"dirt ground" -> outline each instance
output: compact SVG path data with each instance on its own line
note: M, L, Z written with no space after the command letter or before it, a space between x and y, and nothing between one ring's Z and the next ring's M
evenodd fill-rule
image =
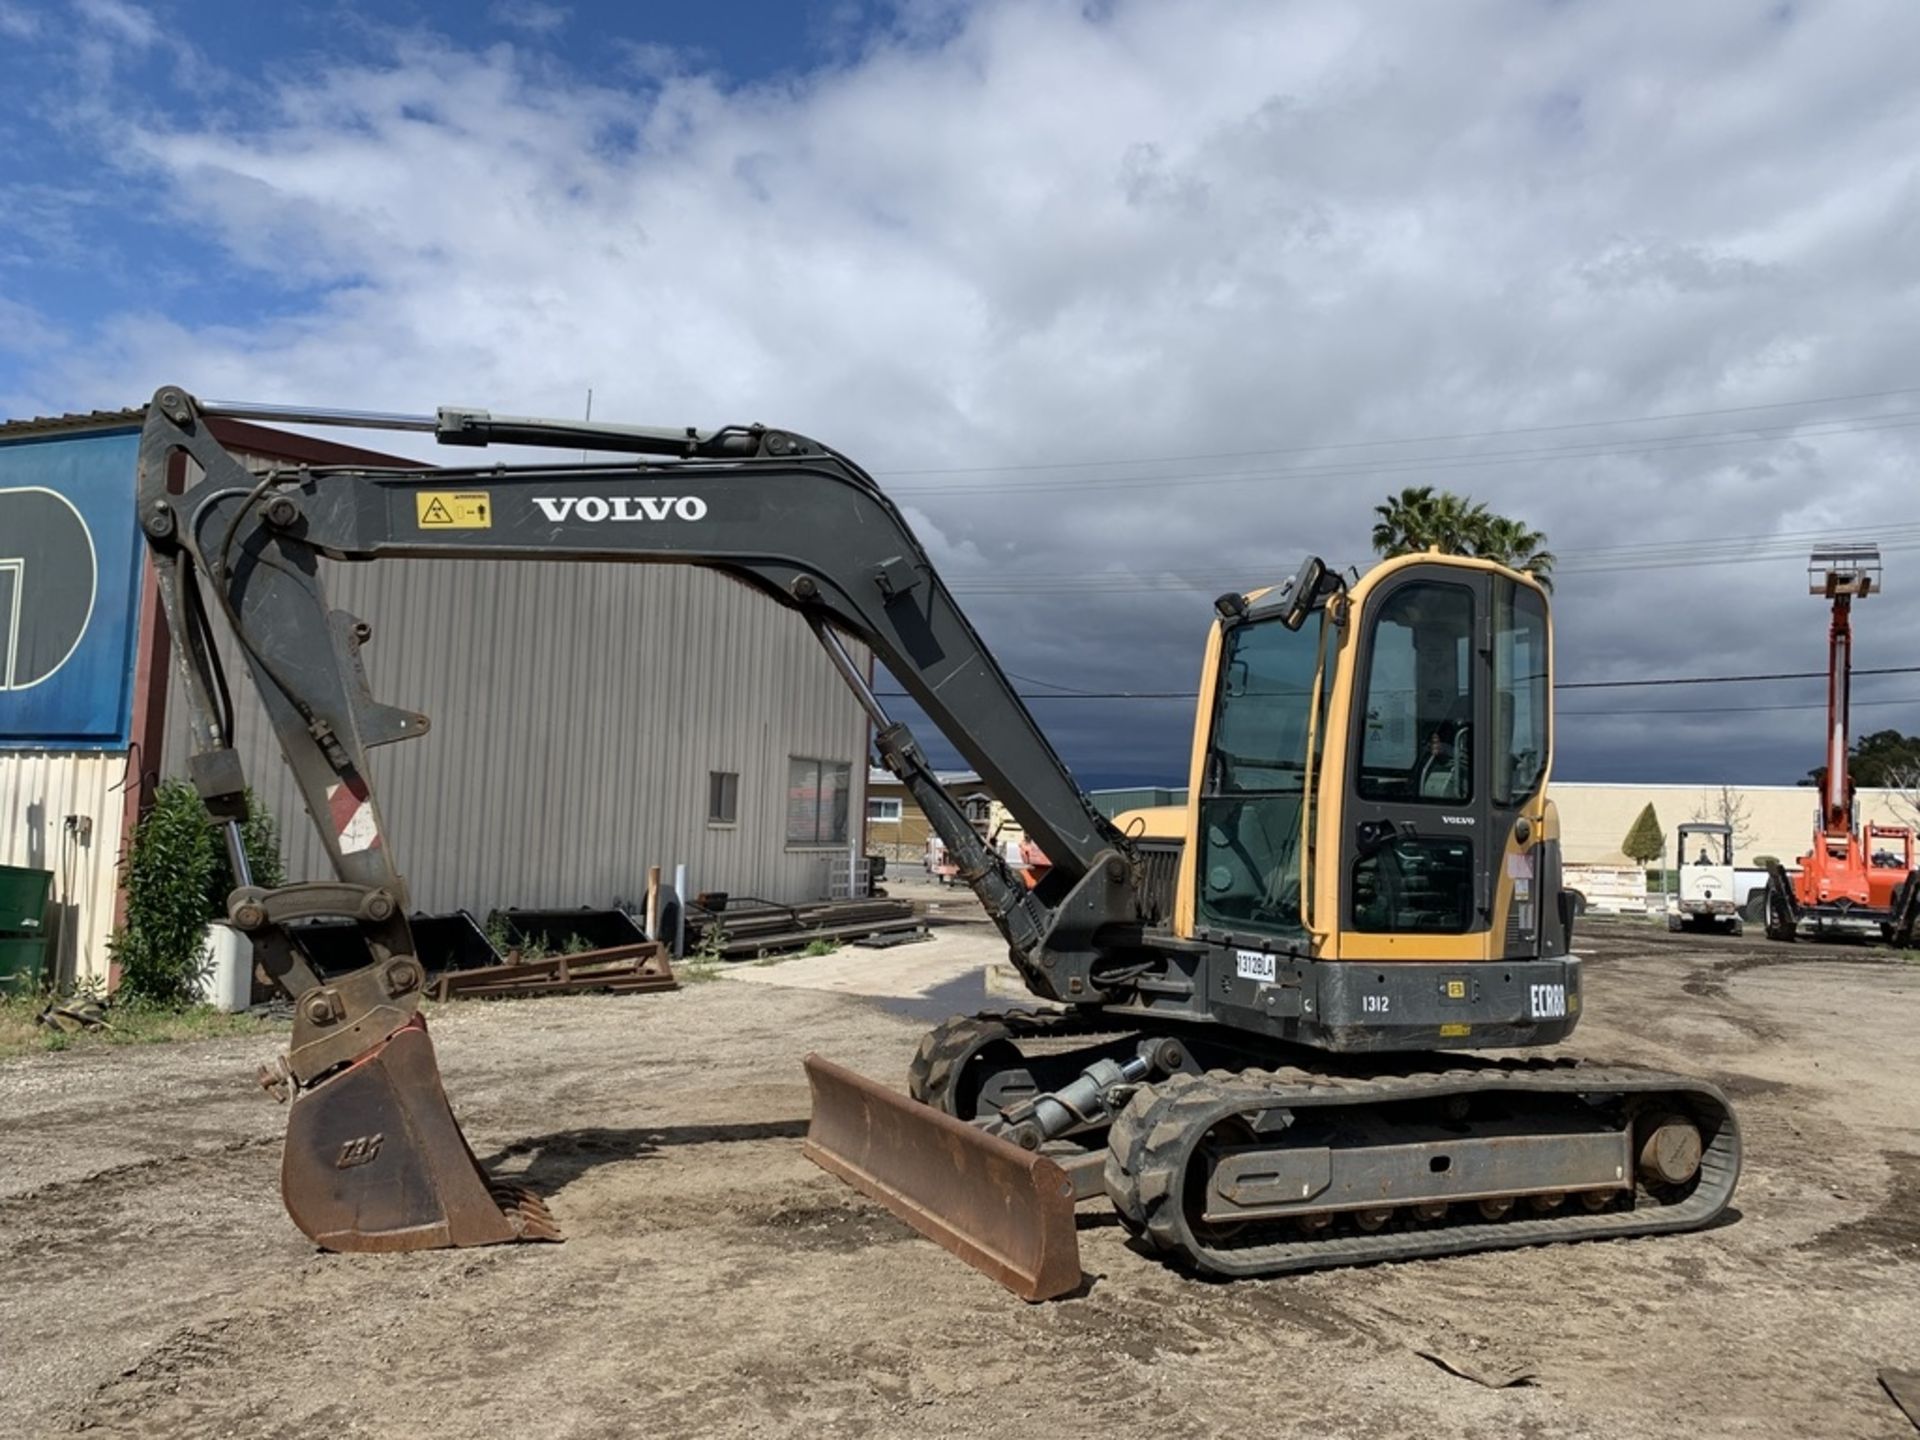
M801 1158L808 1101L799 1059L811 1048L899 1084L922 1024L906 1002L844 994L844 956L759 970L759 985L714 981L663 995L444 1006L431 1013L448 1089L479 1155L547 1193L568 1243L383 1257L317 1254L283 1217L276 1192L281 1112L248 1082L274 1045L258 1038L34 1056L0 1063L0 1434L259 1437L982 1436L1668 1437L1894 1437L1914 1432L1874 1382L1880 1366L1920 1367L1920 966L1877 953L1667 935L1641 924L1586 926L1588 1016L1570 1050L1707 1074L1735 1094L1747 1147L1735 1218L1711 1231L1222 1284L1193 1280L1133 1252L1109 1217L1083 1211L1084 1296L1024 1306ZM958 948L998 949L972 928L873 958L891 991L919 965L947 997ZM1418 1351L1534 1374L1531 1383L1495 1390L1446 1372ZM813 965L840 966L827 989L807 989Z

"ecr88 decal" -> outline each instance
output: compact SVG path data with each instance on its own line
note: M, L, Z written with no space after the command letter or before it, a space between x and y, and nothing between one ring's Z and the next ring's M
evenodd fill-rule
M1534 984L1529 986L1529 1014L1532 1019L1554 1019L1565 1018L1568 1012L1566 986L1560 983Z

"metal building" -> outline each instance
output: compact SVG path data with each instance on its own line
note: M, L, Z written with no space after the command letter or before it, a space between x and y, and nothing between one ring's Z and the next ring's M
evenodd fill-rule
M366 664L375 696L431 716L430 734L375 751L371 760L388 833L417 911L612 904L643 897L648 867L686 865L689 887L791 902L846 892L847 876L860 876L869 723L799 619L722 575L677 566L392 560L366 564L326 563L330 600L374 627ZM86 626L123 650L124 694L96 696L109 719L82 744L21 713L23 693L0 688L0 861L55 869L62 976L105 975L121 844L158 779L185 774L184 701L168 704L169 646L132 522L133 448L141 414L125 411L0 424L0 496L89 444L119 443L121 451L93 457L92 484L118 485L124 514L110 517L129 577L125 595L95 609ZM325 861L238 659L221 636L238 709L236 744L256 793L280 821L290 878L323 878ZM279 463L411 463L239 421L214 421L215 434L256 469ZM0 579L12 549L0 515Z

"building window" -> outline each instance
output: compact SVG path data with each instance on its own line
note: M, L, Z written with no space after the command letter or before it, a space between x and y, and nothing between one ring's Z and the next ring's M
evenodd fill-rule
M709 775L708 823L714 825L733 825L737 823L738 773L713 771Z
M898 824L902 821L903 804L901 799L892 797L877 797L869 796L867 803L867 817L870 822L886 824Z
M848 839L851 768L850 764L791 756L789 763L786 839L790 846L844 845Z
M991 800L987 795L975 794L964 798L961 802L963 812L970 823L984 838L991 820Z

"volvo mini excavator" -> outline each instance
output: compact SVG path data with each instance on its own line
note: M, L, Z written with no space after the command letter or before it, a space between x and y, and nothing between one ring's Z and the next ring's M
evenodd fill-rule
M1473 1054L1554 1045L1575 1027L1584 998L1551 801L1551 633L1546 596L1531 578L1486 561L1431 553L1399 557L1352 581L1310 557L1280 586L1220 596L1205 646L1186 807L1120 828L1091 805L951 596L897 507L852 460L800 435L756 425L701 431L539 421L450 408L422 418L203 404L163 387L148 408L139 459L139 506L193 714L190 776L227 839L239 884L228 911L294 1005L282 1194L293 1221L325 1249L396 1250L558 1237L543 1199L485 1176L447 1104L420 1008L423 974L407 924L408 899L370 778L368 751L425 734L427 718L372 697L358 656L369 627L326 603L321 562L411 558L673 563L718 569L802 616L873 721L877 758L905 783L1007 941L1013 966L1047 1009L955 1018L924 1037L904 1093L809 1054L813 1112L804 1152L1026 1299L1057 1298L1081 1286L1074 1206L1104 1199L1141 1246L1192 1270L1224 1277L1702 1227L1726 1208L1740 1170L1740 1131L1725 1095L1708 1082L1645 1070ZM246 789L206 596L230 628L337 875L334 881L253 887L237 840ZM523 444L620 456L511 467L390 469L299 467L251 474L208 433L212 416L430 430L447 445ZM866 645L1011 810L1047 863L1028 883L970 825L907 728L885 711L841 636ZM367 962L348 974L321 974L302 951L292 922L323 917L357 921ZM182 454L198 478L172 494L167 476Z

